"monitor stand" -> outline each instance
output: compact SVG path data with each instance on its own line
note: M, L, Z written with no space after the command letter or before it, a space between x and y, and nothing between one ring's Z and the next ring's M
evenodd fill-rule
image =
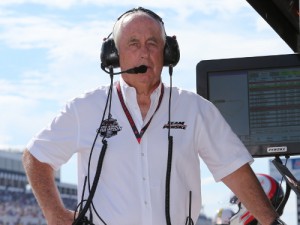
M294 176L286 166L284 165L279 157L276 157L272 162L277 169L285 180L286 182L290 187L296 194L299 198L300 196L300 183Z

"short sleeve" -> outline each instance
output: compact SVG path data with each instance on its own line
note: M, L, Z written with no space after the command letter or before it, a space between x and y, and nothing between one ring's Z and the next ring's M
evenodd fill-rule
M78 121L75 107L70 101L61 112L53 119L51 123L47 126L40 132L31 139L27 145L27 148L33 156L37 158L40 161L51 165L53 169L58 170L62 164L66 163L76 151L77 144L78 140Z
M199 122L198 126L202 126L201 127L198 138L199 154L207 166L216 181L219 181L226 176L230 174L246 163L250 163L254 160L251 155L235 133L232 130L219 111L212 103L208 102L205 106L205 108L200 110L203 116L200 116Z

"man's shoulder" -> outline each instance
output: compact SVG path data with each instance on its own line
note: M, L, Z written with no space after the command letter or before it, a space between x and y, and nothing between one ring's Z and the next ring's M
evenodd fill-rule
M83 92L79 95L70 99L68 102L71 104L78 104L90 102L95 102L104 100L107 98L107 94L109 90L109 86L99 86L99 87Z
M206 101L203 97L196 93L196 91L184 89L179 87L174 86L176 87L172 87L172 95L175 94L173 95L179 98L183 99L187 98L191 100L194 99L196 101L200 101L204 100Z
M172 90L172 97L174 104L178 104L182 106L183 107L190 108L188 109L193 110L198 111L198 110L207 112L205 111L209 110L208 111L214 110L215 107L211 102L200 95L195 92L197 91L183 89L178 87L173 87ZM167 92L169 90L168 88Z

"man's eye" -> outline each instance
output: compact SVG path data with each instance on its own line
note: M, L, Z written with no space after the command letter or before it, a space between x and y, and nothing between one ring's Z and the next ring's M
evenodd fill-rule
M154 47L158 45L158 43L154 41L150 41L146 44L149 46Z
M128 45L130 46L138 46L138 43L137 42L133 42Z

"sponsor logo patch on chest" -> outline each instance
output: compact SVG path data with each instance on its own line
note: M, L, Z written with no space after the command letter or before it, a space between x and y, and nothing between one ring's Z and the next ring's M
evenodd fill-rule
M101 125L99 133L100 133L100 136L104 137L109 138L113 136L117 135L118 132L122 130L122 129L121 125L120 127L116 119L110 118L105 120L104 120Z
M185 130L187 126L186 124L185 126L185 122L172 122L165 124L163 127L163 129L169 129L167 128L174 129L181 129Z

